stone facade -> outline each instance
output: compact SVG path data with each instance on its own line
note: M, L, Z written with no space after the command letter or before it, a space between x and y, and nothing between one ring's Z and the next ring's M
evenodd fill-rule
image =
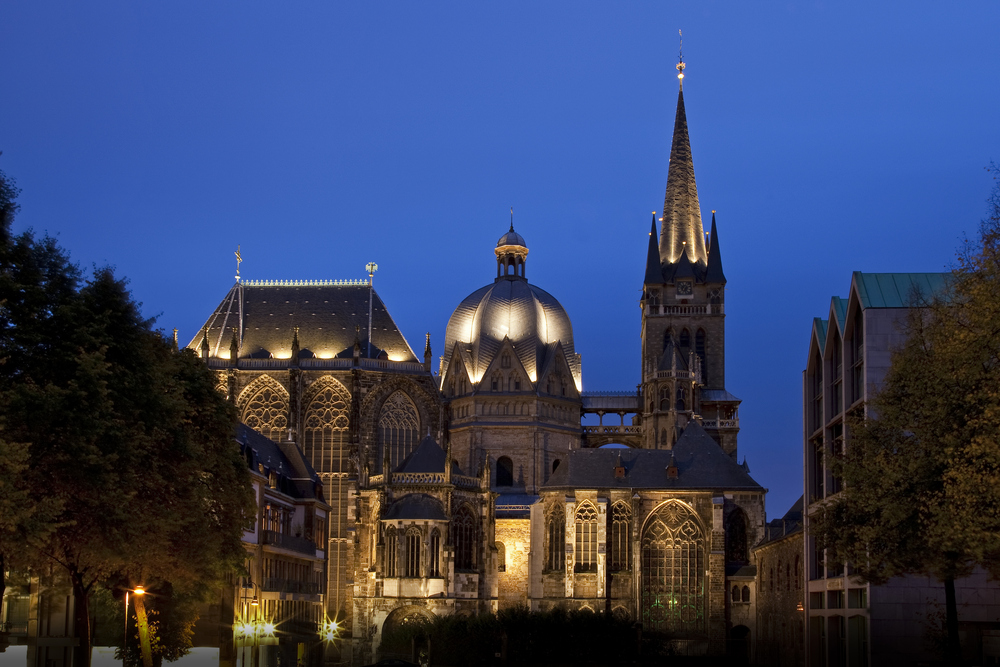
M784 667L801 666L804 661L804 596L802 510L801 501L782 519L776 519L767 526L765 539L753 549L753 559L757 574L756 595L746 607L756 615L756 624L748 626L757 630L749 636L753 639L754 660L756 664ZM734 589L731 593L732 606L737 606L737 594Z

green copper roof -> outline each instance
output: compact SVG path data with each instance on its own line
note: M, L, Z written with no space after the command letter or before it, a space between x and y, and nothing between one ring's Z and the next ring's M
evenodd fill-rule
M834 296L831 302L831 309L835 317L839 329L843 331L846 319L847 298Z
M818 318L814 318L814 326L818 340L818 345L821 350L825 347L827 330L827 321L817 317Z
M944 291L950 278L951 273L864 273L856 270L853 276L863 308L906 308L912 305L913 298L920 295L927 297Z

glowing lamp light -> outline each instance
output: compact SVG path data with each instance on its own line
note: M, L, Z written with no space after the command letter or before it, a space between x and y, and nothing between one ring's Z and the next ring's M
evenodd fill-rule
M141 596L145 594L145 592L143 586L137 586L133 592L133 594L137 596Z
M263 623L261 626L261 631L263 635L268 636L274 636L275 627L273 623Z

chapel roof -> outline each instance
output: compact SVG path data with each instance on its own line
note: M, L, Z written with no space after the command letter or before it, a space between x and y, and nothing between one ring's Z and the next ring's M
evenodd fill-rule
M694 489L762 491L762 487L751 478L745 467L726 454L697 422L691 422L678 439L672 450L614 449L582 449L572 451L563 463L542 487L543 491L561 488L575 488ZM677 466L677 478L668 477L667 467L671 465ZM616 479L615 468L620 465L626 469L624 477Z
M233 329L243 327L239 358L290 358L293 334L297 327L301 357L331 358L351 354L356 337L360 339L362 357L368 357L368 312L369 286L363 281L244 281L233 286L187 346L198 352L206 329L211 357L228 359ZM389 360L416 362L417 358L383 303L377 292L373 291L372 313L373 331L371 357L378 357L383 351Z
M401 473L427 473L444 472L445 466L446 453L431 436L427 434L419 444L399 465L394 472ZM463 474L459 466L452 461L452 474Z
M417 493L404 496L390 505L383 519L388 521L395 520L424 520L447 521L447 516L441 501L428 494Z
M309 462L303 455L294 442L277 443L243 423L237 423L236 439L243 449L252 452L253 456L247 460L253 472L260 472L258 466L262 466L266 472L277 474L279 481L279 490L292 497L305 498L317 498L317 492L322 490L321 480Z

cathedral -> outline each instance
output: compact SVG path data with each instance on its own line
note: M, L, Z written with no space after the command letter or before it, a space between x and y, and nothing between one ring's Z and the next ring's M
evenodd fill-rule
M584 392L582 359L575 349L571 318L555 296L529 282L529 244L511 225L492 248L496 277L458 303L448 323L439 366L433 369L429 334L420 359L368 281L237 280L190 344L218 377L218 389L236 405L243 424L287 448L294 442L304 462L301 474L318 476L329 511L327 524L304 525L304 537L326 546L312 589L268 590L260 566L267 554L294 562L297 555L277 542L248 548L248 587L270 605L275 624L305 615L320 628L338 627L341 639L328 649L327 660L366 664L379 659L382 633L409 621L450 614L490 612L506 607L586 609L623 616L687 654L719 654L753 632L756 573L748 552L764 535L764 490L737 459L738 399L725 388L725 278L714 212L709 235L703 229L681 87L678 97L662 218L652 220L645 266L632 267L643 288L639 321L642 351L636 392ZM584 415L598 415L598 425L584 424Z

